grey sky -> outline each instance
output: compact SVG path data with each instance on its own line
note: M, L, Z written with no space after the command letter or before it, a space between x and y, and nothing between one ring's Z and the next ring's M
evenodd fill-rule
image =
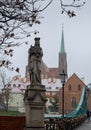
M64 36L65 48L67 55L68 71L68 75L70 76L74 73L76 73L80 78L83 77L85 78L85 83L87 84L91 82L91 58L90 60L91 52L91 8L91 1L89 0L87 0L85 6L81 8L76 10L76 12L77 16L73 18L69 18L68 16L64 14L63 16L61 13L61 9L59 3L60 2L54 1L50 6L50 7L43 12L42 16L44 16L44 19L41 20L42 23L40 25L36 25L32 28L30 28L32 32L33 29L39 30L41 32L36 36L39 36L41 39L41 45L43 49L44 54L43 59L44 61L48 67L57 67L58 65L58 54L60 50L61 42L61 37L62 27L62 23L64 26ZM21 69L21 75L24 76L25 72L25 67L27 63L28 55L28 49L32 43L33 46L34 42L34 35L30 38L28 38L29 42L29 44L28 46L24 45L25 46L17 47L19 48L14 50L16 50L13 59L13 63L15 66L19 66Z

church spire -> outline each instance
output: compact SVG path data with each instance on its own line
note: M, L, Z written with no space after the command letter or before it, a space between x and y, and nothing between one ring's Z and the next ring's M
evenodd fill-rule
M64 43L64 39L63 26L62 27L62 31L61 44L61 48L59 54L59 68L58 66L59 70L58 68L59 74L60 75L63 71L64 70L65 75L66 73L65 77L66 79L68 74L67 73L67 59L65 49Z
M62 33L61 44L61 48L60 52L63 53L65 53L65 50L64 39L63 26L62 27Z

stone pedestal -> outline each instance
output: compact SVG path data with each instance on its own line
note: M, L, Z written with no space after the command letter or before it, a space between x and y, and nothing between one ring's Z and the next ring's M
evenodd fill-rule
M40 46L40 38L35 38L35 44L33 47L32 44L28 52L29 53L28 60L28 67L30 79L31 84L28 86L27 87L25 94L25 99L24 97L25 105L25 111L26 119L25 130L44 130L44 119L45 105L46 101L45 92L45 86L41 84L41 64L43 53L42 48Z
M37 85L32 85L28 86L25 94L25 100L24 98L25 102L25 106L26 122L25 129L23 130L42 130L46 129L44 127L44 120L45 104L46 100L45 93L45 86L36 84Z

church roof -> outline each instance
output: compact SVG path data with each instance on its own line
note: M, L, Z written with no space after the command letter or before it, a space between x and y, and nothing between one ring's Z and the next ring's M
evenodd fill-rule
M49 68L48 78L49 77L54 78L55 77L56 79L58 72L58 68Z
M43 60L42 59L41 66L41 70L42 74L45 74L49 72L49 69L46 64L45 64Z
M75 80L80 82L85 86L86 86L84 82L83 80L82 82L82 79L78 77L74 72L72 75L72 77L71 75L67 81L68 82L73 81L71 80L75 81Z

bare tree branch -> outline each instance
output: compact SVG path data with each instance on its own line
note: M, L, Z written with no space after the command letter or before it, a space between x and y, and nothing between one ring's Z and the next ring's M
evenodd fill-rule
M28 28L31 28L35 24L40 24L40 18L41 12L48 8L53 1L54 0L0 0L0 67L4 66L11 69L11 70L15 70L18 72L19 72L19 68L14 69L14 67L11 67L11 63L12 64L8 59L7 61L7 57L12 57L13 55L13 51L12 52L9 50L14 50L11 48L17 46L18 46L24 43L28 44L27 40L24 42L20 39L29 38L33 32L35 35L40 32L36 31L29 31L28 33ZM67 8L77 8L82 6L86 3L84 2L80 4L80 0L72 0L72 3L70 4L63 4L64 0L60 0L60 1L62 12L63 14L64 12L70 17L72 17L76 15L74 12Z
M84 1L80 3L80 0L71 0L73 1L69 4L65 4L64 5L63 0L60 0L61 7L62 11L62 15L64 12L70 17L76 16L75 12L72 10L71 9L72 8L79 8L83 6L84 6L85 2L86 1ZM69 8L70 8L70 9L69 9Z

